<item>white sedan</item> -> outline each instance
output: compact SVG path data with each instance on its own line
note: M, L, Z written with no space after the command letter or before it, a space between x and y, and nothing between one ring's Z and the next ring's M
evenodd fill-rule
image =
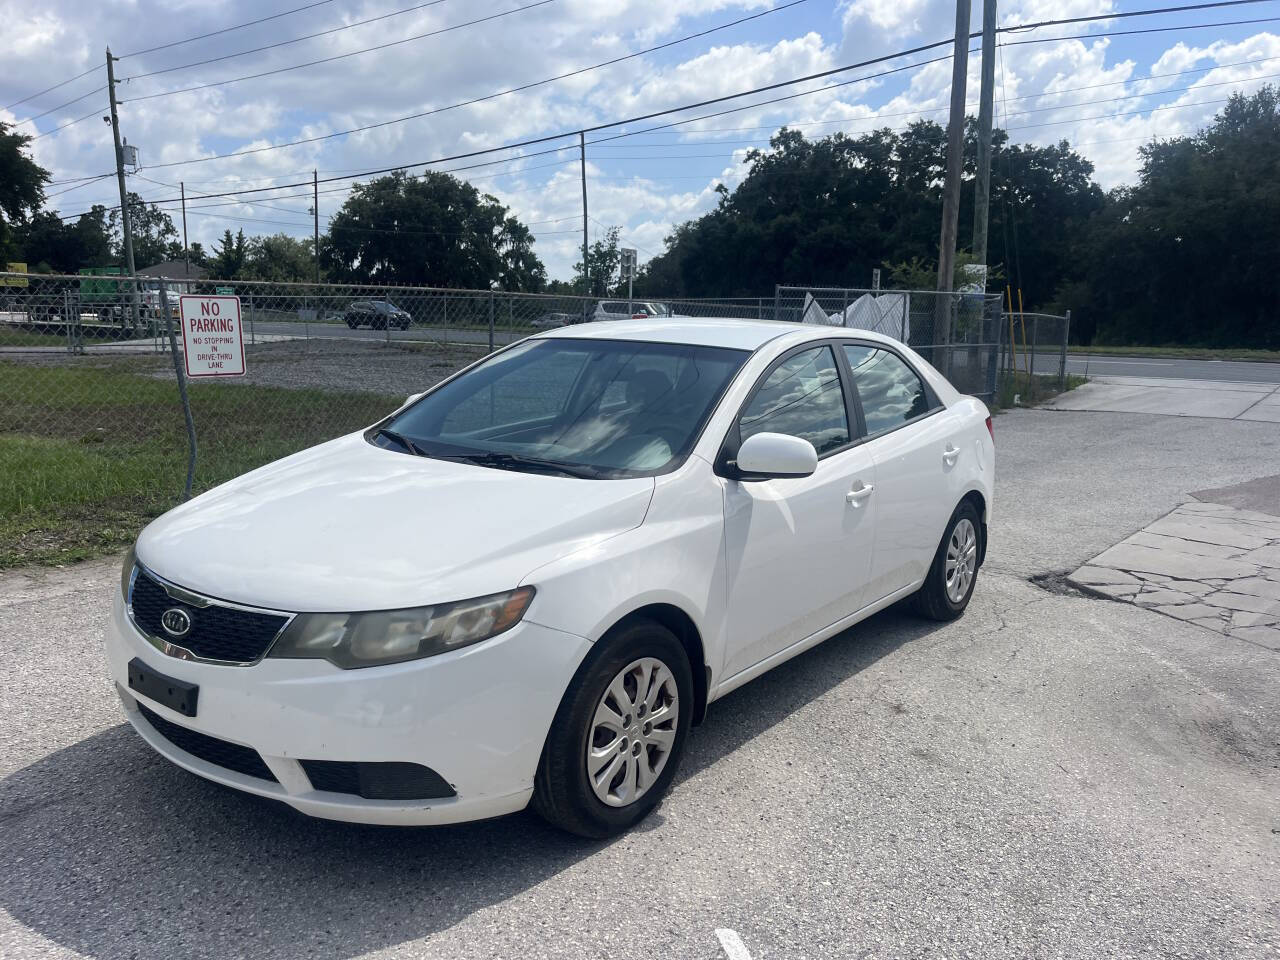
M926 617L947 620L965 611L984 555L994 482L994 445L987 408L958 392L920 356L890 338L848 330L746 320L664 319L585 324L542 333L495 353L407 403L370 429L313 447L213 489L150 523L127 558L106 635L109 670L129 721L156 751L202 777L326 818L380 824L442 824L506 814L530 806L566 830L599 838L628 828L654 807L672 783L688 735L711 701L905 597Z

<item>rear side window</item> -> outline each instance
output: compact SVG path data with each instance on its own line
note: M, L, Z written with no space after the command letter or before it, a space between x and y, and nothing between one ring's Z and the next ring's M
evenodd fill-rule
M852 371L854 385L859 395L868 434L873 435L896 427L931 410L929 395L921 378L894 352L863 345L845 344L843 348Z
M772 432L797 436L810 441L820 455L848 443L850 435L843 391L834 356L829 345L793 354L774 369L746 406L739 420L740 437L742 441L757 433Z

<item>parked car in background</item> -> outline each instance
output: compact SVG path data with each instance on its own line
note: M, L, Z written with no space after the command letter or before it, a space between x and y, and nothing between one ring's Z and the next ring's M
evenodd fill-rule
M531 321L530 325L537 329L553 329L582 321L581 316L563 312L549 312Z
M387 301L363 300L351 302L344 311L343 318L348 326L353 329L365 324L375 329L398 328L405 331L410 326L411 318L408 312Z
M108 669L129 721L153 749L197 775L320 817L363 823L441 824L498 816L531 805L549 821L581 836L604 837L629 828L656 806L674 778L688 736L712 701L884 608L907 598L923 617L950 621L966 611L984 557L994 486L994 439L986 406L958 392L914 351L880 334L746 319L675 319L575 325L527 337L420 394L371 427L287 457L216 487L151 522L126 559L105 634Z
M671 311L668 305L638 300L603 300L598 302L591 319L597 321L632 319L640 319L671 316Z

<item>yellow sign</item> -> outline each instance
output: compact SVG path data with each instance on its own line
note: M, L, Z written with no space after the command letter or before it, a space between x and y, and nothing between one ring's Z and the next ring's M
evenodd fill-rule
M0 277L0 286L28 287L28 280L24 277L9 277ZM26 274L28 270L26 263L12 262L8 262L6 268L7 272L12 273Z

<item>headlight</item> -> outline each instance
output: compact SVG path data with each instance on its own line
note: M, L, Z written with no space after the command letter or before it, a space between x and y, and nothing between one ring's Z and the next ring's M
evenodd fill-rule
M124 559L121 572L121 589L123 598L128 603L130 596L130 589L133 575L136 564L136 546L131 546Z
M343 614L298 614L290 624L268 654L273 657L326 659L340 668L348 669L386 664L434 656L488 639L516 625L522 617L534 595L534 587L522 587L512 591L447 604L398 610Z

